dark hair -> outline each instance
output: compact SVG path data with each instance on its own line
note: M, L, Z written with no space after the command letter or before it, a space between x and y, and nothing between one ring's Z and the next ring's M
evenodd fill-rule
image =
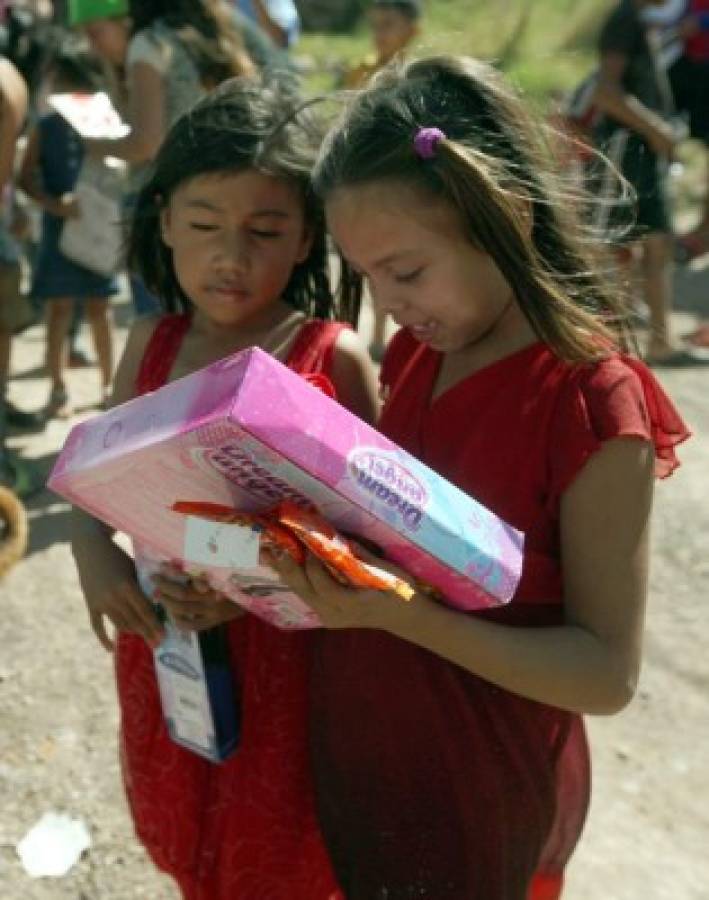
M232 79L205 97L172 126L153 164L151 176L138 195L128 242L128 267L141 275L148 288L161 298L168 311L186 311L192 308L176 277L170 249L162 242L160 231L160 215L175 190L186 181L205 174L229 174L251 169L279 178L297 187L303 202L305 223L313 239L308 258L295 267L283 295L284 300L310 317L335 318L356 324L359 308L358 297L348 294L348 303L342 304L334 300L330 285L324 216L322 205L312 189L310 174L323 133L307 107L302 102L291 80L281 76L268 79Z
M95 57L83 49L71 44L63 44L46 60L45 72L50 74L58 81L70 87L73 91L91 93L99 89L101 81L101 74Z
M394 10L412 21L416 21L422 17L422 5L421 0L374 0L371 4L371 9L381 9Z
M235 18L223 0L129 0L129 10L134 34L147 28L159 19L174 31L192 58L205 85L212 87L231 77L254 73L254 67L245 49Z
M570 203L554 173L553 159L520 98L490 65L468 58L436 57L385 70L354 100L326 141L313 174L316 190L323 198L339 187L389 179L421 191L426 197L444 200L457 210L472 244L492 258L511 287L533 331L561 357L570 361L591 361L606 352L610 344L627 348L628 331L620 299L599 271L599 262L578 211L578 202ZM445 133L432 159L423 160L415 153L414 138L421 127L437 127ZM351 273L348 281L356 286L356 277ZM521 213L529 208L530 218Z

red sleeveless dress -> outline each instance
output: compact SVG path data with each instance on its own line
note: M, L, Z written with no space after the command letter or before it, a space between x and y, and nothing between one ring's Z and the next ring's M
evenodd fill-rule
M375 630L316 631L311 686L311 744L320 824L347 900L552 900L560 896L565 865L581 832L589 800L590 774L587 744L581 717L507 692L419 647ZM658 474L668 475L677 464L673 447L689 435L686 427L647 367L619 355L594 365L569 366L539 342L468 377L434 401L430 400L442 356L401 330L394 339L383 364L382 382L393 391L379 423L383 433L527 534L522 580L509 606L477 615L515 627L557 626L563 622L563 591L559 537L560 497L589 458L606 440L627 435L655 443Z
M164 726L151 649L136 635L120 634L116 662L121 721L121 747L124 782L136 830L157 866L175 878L187 900L342 900L317 823L307 753L307 682L312 632L283 632L250 615L230 624L231 659L242 707L241 743L235 755L218 766L172 743ZM165 384L190 321L186 316L169 316L160 321L146 351L137 381L137 394L154 390ZM303 326L286 363L291 369L318 382L329 376L335 342L344 325L314 321Z

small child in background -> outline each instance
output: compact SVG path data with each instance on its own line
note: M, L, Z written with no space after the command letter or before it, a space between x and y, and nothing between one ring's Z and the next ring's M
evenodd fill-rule
M67 362L67 341L77 302L81 302L92 333L101 379L101 405L105 401L110 390L113 372L113 359L110 299L118 290L116 279L95 273L65 257L59 247L64 221L82 215L73 193L85 156L80 136L59 113L49 112L39 118L29 137L19 179L20 186L43 210L41 236L35 261L32 288L32 298L45 302L47 307L47 365L52 383L47 408L48 415L65 418L72 412L64 375ZM96 89L89 58L72 48L62 48L50 62L47 75L48 93L93 93Z
M343 76L342 86L349 89L357 89L363 87L374 74L396 58L402 56L420 32L420 21L422 14L422 0L373 0L369 12L369 21L375 52Z
M420 22L422 15L422 0L374 0L369 11L369 21L375 53L361 62L358 66L346 73L343 79L342 86L348 89L358 89L364 86L371 77L395 59L402 58L411 44L420 33ZM386 345L386 334L387 316L375 308L372 336L368 351L375 362L380 362L383 358Z

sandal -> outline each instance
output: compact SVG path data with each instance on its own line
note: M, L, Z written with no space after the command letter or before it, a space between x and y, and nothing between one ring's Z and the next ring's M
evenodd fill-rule
M687 264L709 252L709 232L705 230L690 233L680 236L675 239L675 248L674 253L675 261L683 264Z
M701 325L696 329L693 332L683 335L682 340L694 347L703 348L709 348L709 322L708 322Z
M678 349L672 351L666 355L660 357L646 356L644 362L649 366L655 368L678 368L709 367L709 354L704 354L683 349Z
M50 394L46 409L47 416L59 419L68 419L73 413L66 388L62 387L54 387Z
M111 388L109 387L103 389L102 399L97 403L97 409L104 412L110 409L112 405L112 399L113 393Z

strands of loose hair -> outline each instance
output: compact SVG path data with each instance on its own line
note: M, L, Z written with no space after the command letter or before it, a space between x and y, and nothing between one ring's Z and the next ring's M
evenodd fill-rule
M573 362L593 361L615 346L628 349L631 342L624 302L599 258L598 245L580 213L580 189L564 190L542 130L525 108L523 101L491 66L469 58L435 57L388 68L377 76L370 87L351 100L340 121L327 138L314 171L314 184L323 199L336 188L377 181L393 181L419 192L425 202L442 201L453 206L471 243L494 259L536 335L560 357ZM413 140L420 127L439 127L446 135L429 161L416 156ZM357 277L351 272L345 282L356 289Z

